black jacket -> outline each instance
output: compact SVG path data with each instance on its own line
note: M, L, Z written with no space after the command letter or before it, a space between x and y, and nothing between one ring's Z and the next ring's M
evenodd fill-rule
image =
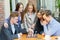
M36 23L34 33L37 31L38 34L40 34L44 31L43 27L40 22L40 19L38 19Z

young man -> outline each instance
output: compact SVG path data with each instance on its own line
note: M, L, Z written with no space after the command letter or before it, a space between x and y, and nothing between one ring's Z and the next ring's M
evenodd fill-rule
M45 10L44 14L43 12L43 17L44 21L41 23L44 27L44 33L45 35L54 36L59 36L60 34L60 23L54 19L51 15L51 11L49 10Z
M18 16L17 12L13 12L12 14L11 12L9 23L8 22L8 27L6 27L2 26L1 33L1 40L12 40L16 38L20 38L20 35L22 35L22 33L19 33L19 30L17 24L18 20Z

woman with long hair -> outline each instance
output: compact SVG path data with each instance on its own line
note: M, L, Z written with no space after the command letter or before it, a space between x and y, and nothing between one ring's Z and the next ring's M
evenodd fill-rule
M36 9L33 3L27 3L27 5L24 11L24 25L26 29L27 33L29 30L35 29L34 28L36 21Z

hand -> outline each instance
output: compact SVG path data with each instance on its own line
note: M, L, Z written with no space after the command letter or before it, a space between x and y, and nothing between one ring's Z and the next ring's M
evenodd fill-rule
M22 33L18 33L20 34L21 37L22 35Z
M42 33L43 36L46 34Z
M28 35L28 37L32 37L34 33L33 29L29 28Z
M22 35L22 33L18 33L18 37L19 39Z
M29 28L28 30L29 32L33 32L33 29Z
M36 24L34 24L30 27L34 29L35 25Z
M6 23L4 23L4 27L7 28L8 28L8 24Z
M17 25L18 25L18 23L14 23Z
M28 31L29 34L33 34L34 33L33 29L29 28Z

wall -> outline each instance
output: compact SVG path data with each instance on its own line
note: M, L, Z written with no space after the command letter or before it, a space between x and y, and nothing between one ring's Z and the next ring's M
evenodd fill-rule
M0 28L2 26L4 19L4 0L0 0Z

